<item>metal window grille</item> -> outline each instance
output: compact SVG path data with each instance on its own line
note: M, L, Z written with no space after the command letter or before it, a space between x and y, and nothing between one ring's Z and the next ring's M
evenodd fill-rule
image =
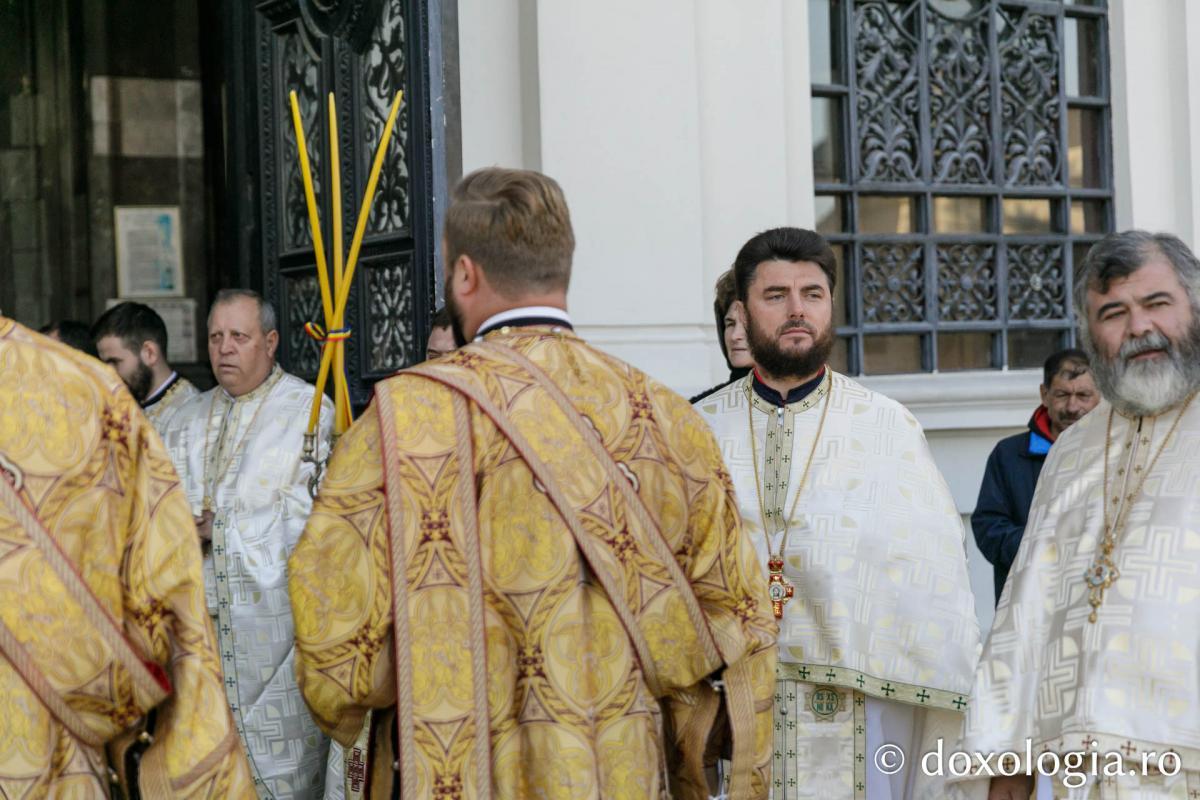
M1103 0L1055 2L1009 0L809 0L814 172L818 230L831 241L843 267L834 316L838 337L833 364L853 375L1040 366L1046 354L1075 341L1071 291L1074 266L1113 225L1107 10Z

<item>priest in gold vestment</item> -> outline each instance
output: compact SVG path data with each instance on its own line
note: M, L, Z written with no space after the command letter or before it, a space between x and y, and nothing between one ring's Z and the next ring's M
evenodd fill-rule
M113 778L138 785L144 798L254 798L249 769L223 698L222 675L204 601L200 554L186 500L162 444L117 375L94 360L0 316L0 798L108 798ZM130 739L153 716L152 743L141 755L136 779L124 759L105 755L116 739Z
M1200 401L1200 263L1174 235L1130 231L1110 235L1092 248L1077 279L1077 315L1103 401L1055 442L1041 474L1023 538L978 667L964 746L968 750L1009 754L1003 775L963 783L964 794L981 798L989 783L991 800L1027 800L1035 773L1042 773L1036 796L1082 800L1197 800L1200 791ZM1056 756L1064 767L1054 772Z
M824 366L832 345L832 299L836 281L835 255L818 233L781 227L756 234L739 252L733 269L746 316L746 332L755 366L751 374L706 397L695 406L713 429L737 491L740 514L767 576L780 626L771 795L776 800L902 800L943 797L943 781L920 771L918 758L941 737L957 738L978 652L979 631L967 574L963 524L916 420L901 405Z
M367 711L377 708L369 770L371 796L386 798L396 782L400 798L706 798L710 792L710 769L723 751L732 758L729 797L764 798L767 791L775 633L763 576L739 527L734 497L712 437L684 400L631 367L594 349L574 334L564 304L574 241L559 185L538 173L487 168L468 176L456 188L446 223L446 294L458 342L475 342L378 385L374 403L338 443L307 528L289 563L301 687L319 725L344 744L355 739Z

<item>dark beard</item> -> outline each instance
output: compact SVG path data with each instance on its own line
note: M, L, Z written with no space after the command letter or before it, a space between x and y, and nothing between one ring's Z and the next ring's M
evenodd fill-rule
M832 325L819 333L809 322L789 320L773 337L760 329L747 310L746 328L747 340L755 365L770 376L776 378L804 378L814 374L824 366L832 350L834 343ZM802 352L786 352L780 347L779 340L782 330L789 327L801 327L809 331L814 337L812 344Z
M128 388L133 396L140 404L147 400L153 388L153 374L149 367L139 360L132 377L128 384Z
M447 312L451 322L451 330L455 343L457 349L469 344L464 332L461 312L457 305L454 296L447 286L445 293L445 304Z

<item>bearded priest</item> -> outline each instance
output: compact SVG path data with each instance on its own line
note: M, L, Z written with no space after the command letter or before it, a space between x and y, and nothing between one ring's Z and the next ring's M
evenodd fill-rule
M1129 231L1109 235L1090 250L1076 281L1076 310L1103 402L1059 438L1043 467L1022 541L978 667L964 745L967 750L1015 754L1005 772L1022 774L990 778L990 800L1027 800L1031 791L1030 770L1053 771L1054 762L1079 766L1039 785L1039 797L1109 800L1200 797L1200 473L1200 402L1200 262L1175 235Z
M919 424L904 407L825 366L832 347L836 259L825 239L811 231L781 227L758 234L742 246L734 265L738 296L743 303L754 372L701 401L696 407L714 430L735 485L743 525L758 550L780 625L772 770L773 798L943 798L943 784L918 771L919 754L931 749L938 737L957 738L978 652L979 632L968 578L963 524L946 484L933 461Z

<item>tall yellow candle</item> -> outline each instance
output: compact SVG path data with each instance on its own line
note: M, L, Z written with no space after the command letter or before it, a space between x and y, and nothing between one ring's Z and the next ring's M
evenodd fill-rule
M329 124L332 212L332 240L334 297L340 296L343 277L342 248L343 244L342 231L340 152L335 98L332 92L328 94L328 116ZM333 425L335 433L340 435L346 430L345 419L348 414L348 390L346 384L344 357L345 349L343 340L332 342L334 353L333 359L335 416ZM344 309L334 308L333 319L326 319L330 331L340 329L344 323Z
M372 205L379 175L403 96L403 91L398 91L393 102L385 127L383 136L378 146L366 187L345 269L345 274L341 292L337 299L337 305L344 309L355 269L359 252Z
M334 315L318 212L316 203L307 151L306 141L301 121L298 101L295 91L290 91L289 97L300 163L318 276L326 324L329 324ZM326 342L322 355L322 364L318 377L318 387L314 394L307 430L309 434L315 433L319 417L321 396L328 368L327 362L330 351Z
M308 158L306 141L301 121L298 101L295 91L291 91L289 96L303 182L318 275L326 321L332 318L333 312L323 240L313 186L310 164Z

